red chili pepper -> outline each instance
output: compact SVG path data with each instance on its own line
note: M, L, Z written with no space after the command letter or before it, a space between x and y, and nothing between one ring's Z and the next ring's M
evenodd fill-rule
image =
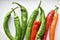
M54 14L54 10L53 10L49 12L46 18L46 26L45 31L42 37L42 40L46 40L47 34L48 34L48 30L53 18Z
M30 39L31 40L35 40L35 37L37 32L40 25L40 22L38 21L34 21L31 32Z

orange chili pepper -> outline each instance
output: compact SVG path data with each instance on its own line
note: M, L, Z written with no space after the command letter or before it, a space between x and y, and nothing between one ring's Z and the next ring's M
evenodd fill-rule
M50 34L49 37L50 35L50 40L54 40L54 38L56 26L58 19L58 14L59 13L55 12L55 14L54 14L52 22L50 28ZM58 7L56 7L56 12L57 11Z

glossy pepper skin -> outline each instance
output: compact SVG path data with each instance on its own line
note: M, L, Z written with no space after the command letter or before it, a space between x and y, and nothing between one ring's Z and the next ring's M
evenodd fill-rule
M27 24L27 20L28 16L27 11L25 7L16 2L13 2L13 4L17 4L20 8L21 12L21 16L22 24L22 29L21 40L23 40L26 32Z
M14 11L14 21L16 33L15 38L14 40L21 40L21 28L19 18L16 14L14 10L13 13ZM13 11L13 8L12 9Z
M4 19L3 26L5 32L7 36L10 40L13 40L14 38L11 34L8 27L8 22L10 18L12 11L16 9L18 7L15 8L11 11L7 13Z
M43 9L42 9L40 5L41 15L42 15L41 24L38 31L36 35L36 40L41 39L42 36L45 30L45 13Z
M40 21L34 21L31 31L30 38L30 40L35 40L36 34L40 25Z
M46 24L45 31L42 37L42 40L46 40L47 35L49 27L52 21L54 14L54 10L51 10L48 14L46 18Z

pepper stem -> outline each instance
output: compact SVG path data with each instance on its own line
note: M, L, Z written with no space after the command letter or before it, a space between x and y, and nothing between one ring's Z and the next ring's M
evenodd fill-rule
M56 12L57 12L59 8L56 6L54 7L57 7L53 10Z
M15 7L17 8L12 9L14 8L11 8L14 13L15 16L16 14L14 10L18 8L19 7Z
M12 2L12 4L16 4L20 6L21 8L21 5L20 4L16 2Z
M38 6L38 8L40 8L41 2L43 1L40 0L40 2Z

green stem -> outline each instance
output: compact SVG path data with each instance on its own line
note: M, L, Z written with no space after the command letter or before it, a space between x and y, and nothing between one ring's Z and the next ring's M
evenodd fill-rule
M14 13L15 16L16 14L13 8L11 8Z
M12 4L16 4L20 6L21 7L22 7L19 3L15 2L12 2Z
M13 8L15 9L11 8L12 9L11 13L13 10L15 16L16 14L14 10L18 8L18 7Z
M57 7L53 10L56 12L57 12L59 8L56 6L54 7Z
M12 8L10 9L12 9L11 12L11 13L16 9L19 7L15 7L14 9Z
M38 10L39 9L42 1L40 0L40 2L38 6Z

